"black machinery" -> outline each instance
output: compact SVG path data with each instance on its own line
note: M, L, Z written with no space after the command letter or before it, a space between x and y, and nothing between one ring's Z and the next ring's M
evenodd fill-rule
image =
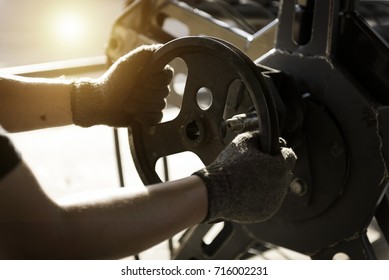
M179 58L187 65L187 78L183 96L173 92L169 98L172 104L182 104L179 115L175 119L152 127L136 126L129 133L131 149L139 174L146 185L160 180L154 169L159 158L187 150L194 152L205 164L210 163L235 133L258 126L262 133L262 149L270 153L277 148L278 137L282 136L295 151L298 157L290 190L282 207L271 219L262 223L241 225L227 222L211 244L204 244L203 237L211 230L211 225L200 225L186 231L181 238L179 247L171 253L174 259L236 259L249 257L248 251L251 247L261 251L268 250L268 244L284 247L307 255L313 259L331 259L340 252L352 259L376 259L377 255L365 233L373 220L377 221L384 240L389 241L389 194L387 190L389 179L389 46L388 41L389 1L353 1L349 0L307 1L194 1L141 0L131 2L114 25L107 54L111 61L140 44L157 42L166 44L155 54L151 69L161 67ZM199 102L200 89L210 91L213 101L203 108Z

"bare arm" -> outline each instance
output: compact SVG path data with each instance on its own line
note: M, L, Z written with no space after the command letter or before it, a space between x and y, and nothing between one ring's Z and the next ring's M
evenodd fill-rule
M10 76L2 75L0 78L0 122L3 127L10 132L14 132L68 125L73 123L71 110L70 93L71 86L70 82L63 79L28 78L16 76Z
M29 170L24 164L20 164L15 170L0 182L0 228L0 258L49 259L105 259L126 257L146 249L203 220L207 212L207 193L205 187L200 178L192 176L176 181L154 185L135 192L128 188L112 188L102 192L86 193L77 200L72 199L70 203L55 203L46 196Z
M259 132L248 132L237 136L221 153L213 163L189 177L179 180L150 186L134 193L131 188L111 189L101 193L87 193L77 200L71 199L69 203L56 203L47 197L27 167L21 163L0 182L0 258L25 259L96 259L121 258L143 250L197 223L221 220L250 223L263 221L270 218L280 207L289 187L291 173L296 157L291 149L282 147L277 155L262 154L258 148Z
M172 68L168 66L147 77L139 75L159 45L150 46L141 46L120 58L98 79L83 78L72 81L61 79L52 79L21 77L12 75L0 75L0 123L7 131L14 132L74 124L85 127L102 124L118 127L129 127L132 118L148 123L158 123L162 116L162 111L165 106L165 98L169 92L169 84L173 74Z

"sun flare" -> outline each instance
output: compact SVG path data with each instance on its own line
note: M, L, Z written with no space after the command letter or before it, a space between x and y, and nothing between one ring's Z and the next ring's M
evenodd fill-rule
M63 14L57 17L57 19L56 32L58 37L63 41L71 43L75 43L81 39L85 30L85 24L83 21L82 17L78 16L74 14Z

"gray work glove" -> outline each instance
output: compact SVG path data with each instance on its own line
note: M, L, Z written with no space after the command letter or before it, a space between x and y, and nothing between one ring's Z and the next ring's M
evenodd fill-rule
M224 220L232 221L240 223L251 223L260 222L270 218L280 207L289 187L291 178L291 171L297 158L292 149L288 148L282 147L277 155L271 155L263 153L259 150L259 132L247 132L237 136L220 154L216 160L208 166L194 173L202 179L206 186L208 195L208 213L203 223L212 223Z
M143 68L148 66L149 61L152 55L161 45L149 45L139 47L117 60L100 79L80 79L74 82L71 93L71 99L73 118L74 124L86 127L98 124L103 124L118 127L126 127L131 124L131 120L135 119L140 122L149 124L158 123L162 117L162 111L166 104L165 98L169 93L169 84L172 78L173 74L172 68L168 66L150 77L138 77Z

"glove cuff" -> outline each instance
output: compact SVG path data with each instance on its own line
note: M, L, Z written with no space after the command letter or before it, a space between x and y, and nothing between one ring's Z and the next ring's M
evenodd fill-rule
M222 166L217 164L213 164L195 172L191 175L195 175L201 178L205 185L207 190L208 202L208 212L206 218L200 223L206 224L217 223L223 221L222 213L225 206L226 206L225 197L229 193L224 189L229 187L229 183L227 177L225 174Z
M80 79L72 82L71 95L71 105L73 120L74 124L84 127L89 127L97 124L101 124L100 120L104 113L104 102L103 95L100 93L98 84L95 80L91 79Z

